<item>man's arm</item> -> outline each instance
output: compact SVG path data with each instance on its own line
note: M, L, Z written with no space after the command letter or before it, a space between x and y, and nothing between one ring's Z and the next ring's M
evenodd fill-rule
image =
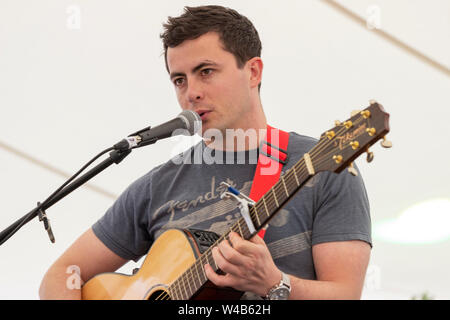
M307 280L298 278L291 276L291 281L292 289L290 299L360 299L363 287L366 272L370 256L371 247L368 243L358 240L347 241L331 242L317 244L312 247L314 263L317 277L317 280Z
M128 260L122 258L113 252L100 241L90 228L78 238L56 261L49 269L42 280L39 292L40 299L81 299L81 290L67 286L67 282L70 276L77 276L69 271L77 269L80 270L81 284L87 281L94 276L103 272L113 272L125 264Z
M370 245L361 240L331 242L318 244L313 246L313 258L317 276L317 280L311 280L301 279L290 275L291 287L290 299L360 299L366 271L370 256ZM249 291L264 297L273 285L278 284L281 278L281 272L275 265L268 249L263 240L257 236L253 237L250 242L245 240L235 233L231 233L231 239L232 247L227 241L223 241L213 251L213 255L216 265L227 274L223 275L216 274L209 265L205 266L206 276L215 284L219 286L228 286L243 291Z

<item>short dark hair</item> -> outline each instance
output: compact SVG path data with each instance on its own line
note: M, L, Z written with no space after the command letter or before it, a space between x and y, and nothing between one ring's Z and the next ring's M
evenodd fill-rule
M261 56L262 45L257 31L250 20L233 9L215 5L193 7L185 6L183 14L178 17L168 17L168 21L163 26L165 30L160 36L163 42L165 63L167 71L169 72L167 60L167 49L175 47L184 41L194 39L208 32L217 32L225 50L233 54L236 60L238 68L242 69L246 62L252 58Z

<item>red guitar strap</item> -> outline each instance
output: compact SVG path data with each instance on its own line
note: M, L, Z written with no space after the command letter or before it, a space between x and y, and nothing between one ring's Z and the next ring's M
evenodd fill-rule
M261 149L259 154L258 161L249 197L256 202L279 180L283 165L287 163L288 156L287 152L287 148L289 140L289 133L272 127L267 125L266 139L262 143ZM267 226L258 232L258 234L262 239L264 237Z

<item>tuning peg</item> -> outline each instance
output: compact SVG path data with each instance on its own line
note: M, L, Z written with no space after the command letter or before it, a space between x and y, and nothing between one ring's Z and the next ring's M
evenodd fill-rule
M372 162L374 158L374 153L368 150L370 149L367 149L367 150L367 157L366 159L368 163Z
M370 105L377 103L376 100L372 99L370 100L369 101Z
M353 126L353 122L349 120L343 123L343 125L348 129L352 127Z
M358 176L358 173L356 169L354 168L353 163L354 162L350 163L349 168L348 166L348 171L354 176Z
M338 126L342 124L341 123L339 120L335 120L334 124L336 125L334 126Z
M328 131L324 134L328 137L327 138L331 140L335 135L335 132L331 130L332 131Z
M370 117L371 115L370 111L368 110L363 110L365 111L361 111L361 116L362 114L365 119L366 119Z
M335 155L331 158L338 164L341 163L343 159L344 158L340 155Z
M354 151L355 150L359 147L359 142L357 141L352 141L351 140L350 145Z
M391 148L392 146L392 142L386 139L386 137L383 137L383 141L381 141L381 146L385 148Z
M376 132L376 129L372 127L373 128L367 128L366 131L370 136L374 136Z

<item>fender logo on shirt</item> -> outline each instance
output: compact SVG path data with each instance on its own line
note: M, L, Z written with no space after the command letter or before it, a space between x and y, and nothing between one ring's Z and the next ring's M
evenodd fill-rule
M192 200L170 200L158 208L153 214L153 219L155 219L161 212L170 214L169 222L173 221L174 215L177 210L182 210L180 211L185 212L192 208L196 208L200 204L213 200L220 198L220 194L227 188L221 185L216 186L216 179L214 175L211 180L211 187L210 191L200 195L196 198ZM236 187L236 183L229 179L225 181L234 187Z

